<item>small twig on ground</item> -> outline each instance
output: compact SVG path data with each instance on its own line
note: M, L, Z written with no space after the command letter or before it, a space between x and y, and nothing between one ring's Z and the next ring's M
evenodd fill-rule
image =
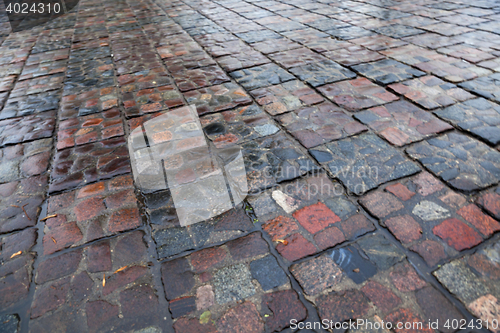
M31 221L31 219L28 214L24 207L28 205L29 204L26 204L21 207L23 211L28 219L29 220Z
M44 221L50 218L57 217L57 214L53 214L48 216L47 216L44 218L39 221Z

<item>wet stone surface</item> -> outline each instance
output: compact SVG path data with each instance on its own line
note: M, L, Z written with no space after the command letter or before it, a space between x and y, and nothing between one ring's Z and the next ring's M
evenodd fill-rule
M280 114L306 106L315 104L324 101L323 97L300 81L295 80L293 81L289 81L279 85L274 85L264 88L257 89L250 91L251 95L255 98L257 103L262 106L267 113L274 116Z
M390 146L381 139L373 134L368 133L344 139L308 150L318 162L327 166L332 175L336 178L340 179L350 192L361 194L386 182L410 175L420 171L419 167L394 148Z
M290 74L283 69L274 64L268 64L264 65L241 70L230 73L230 75L233 79L247 90L251 90L265 87L282 83L288 81L293 80L294 76Z
M296 67L291 68L290 71L295 75L301 80L308 83L312 86L315 87L334 82L352 78L356 77L355 73L341 66L333 61L329 60L324 60L314 63Z
M356 113L354 117L364 124L368 126L378 134L384 137L387 141L396 146L403 146L407 144L421 140L429 136L448 130L453 129L451 125L435 117L430 113L406 101L398 101L387 104Z
M485 188L498 182L500 175L500 153L477 140L455 132L452 132L414 145L405 151L412 157L420 161L424 166L451 186L460 190L467 191L471 191Z
M333 141L357 134L368 129L364 126L354 120L341 109L328 102L324 102L315 106L305 107L290 113L277 117L278 121L303 145L307 148L311 148L327 142Z
M184 102L180 93L171 85L167 85L148 89L144 89L132 92L123 92L122 95L123 105L125 109L125 113L127 117L131 117L168 109L184 105Z
M4 119L31 115L46 111L57 109L61 98L59 92L46 92L44 93L16 97L12 97L6 100L4 108L0 112L0 119Z
M496 102L500 102L500 74L494 74L489 76L476 79L468 82L462 83L458 86L471 91L485 98L496 101Z
M104 111L118 106L118 93L116 89L112 88L106 88L102 89L99 89L79 94L69 95L62 97L61 106L59 113L59 118L62 120L79 116L83 116Z
M51 137L55 126L55 111L50 111L18 118L12 118L4 120L0 120L0 147L39 139Z
M51 183L49 189L50 192L72 189L90 182L111 178L117 175L131 172L128 150L126 146L126 140L122 137L118 137L63 150L56 153L54 157L53 166L54 169L51 174Z
M425 73L414 69L408 66L393 60L386 59L375 62L357 65L352 67L354 70L369 78L373 80L379 84L389 84L402 81L408 79L425 75Z
M419 254L429 266L433 267L450 257L454 257L460 251L476 246L500 228L500 223L485 214L475 205L467 201L467 197L451 190L440 181L426 171L410 179L389 185L360 199L360 203L369 211L379 219L404 246Z

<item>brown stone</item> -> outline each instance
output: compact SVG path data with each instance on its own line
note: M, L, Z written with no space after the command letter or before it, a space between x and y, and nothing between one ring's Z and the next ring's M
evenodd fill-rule
M313 234L335 223L340 221L340 218L331 211L327 206L320 202L318 203L304 208L295 212L293 215L304 228L309 232Z
M382 218L394 212L404 208L404 206L396 197L391 194L387 193L374 192L366 196L360 200L361 204L367 208L370 212L379 218Z
M306 309L299 299L295 291L291 290L285 290L272 293L265 294L262 299L262 306L263 308L267 307L272 313L269 317L265 317L265 324L268 331L273 332L280 331L289 326L292 319L294 319L299 322L306 318L307 313Z
M411 309L402 308L397 310L385 317L385 321L393 323L394 330L398 333L415 333L426 332L430 333L434 330L429 329L427 323L419 318ZM411 328L397 328L398 323L402 323L402 325L407 325ZM414 326L419 324L417 323L422 323L422 326Z
M274 219L267 222L262 226L263 230L267 232L271 236L273 241L275 241L278 239L283 239L290 234L294 232L298 231L298 226L291 218L283 216L279 216Z
M430 173L422 172L411 181L417 186L417 192L423 196L426 196L435 192L439 191L445 187L437 178L433 177Z
M314 240L318 247L322 250L332 247L345 241L346 239L343 233L336 227L330 227L319 232L314 236Z
M483 213L477 206L473 204L469 204L456 212L471 224L485 236L491 236L495 232L500 230L500 223L496 221L492 218Z
M247 236L231 241L226 244L229 251L233 259L238 260L249 258L257 255L264 254L268 252L268 246L266 242L261 237L260 233L256 232Z
M375 281L370 281L365 284L361 290L370 300L373 303L382 311L387 312L397 306L401 303L401 299L392 292L391 290Z
M433 228L433 233L435 234L447 242L448 245L459 251L470 248L482 242L483 240L479 234L470 227L461 221L455 218L451 218L444 221L438 225Z
M226 254L225 250L221 247L217 247L215 248L211 248L202 250L194 253L190 255L191 263L193 267L195 272L199 273L200 272L206 271L214 267L224 261Z
M444 325L447 321L460 320L464 318L458 310L439 292L431 286L428 286L416 292L415 295L418 303L423 310L426 318L432 322L438 321L439 325L439 331L444 332L448 332L450 333L456 331L453 329L444 327Z
M421 242L410 247L411 250L418 253L426 262L431 267L435 265L439 262L447 257L446 253L445 253L443 245L435 241L431 240L425 240Z
M410 243L420 238L422 233L422 229L420 225L409 215L403 215L399 216L393 217L385 221L385 224L396 237L399 240L403 243Z
M64 276L71 274L76 271L78 267L82 257L82 249L71 251L45 260L40 263L37 269L36 280L36 284L42 284L48 281L57 279Z
M41 316L48 312L56 309L66 302L66 298L69 290L69 284L70 278L68 277L61 280L56 281L52 283L37 288L34 299L31 309L31 318L36 318Z
M407 263L399 263L390 274L390 277L395 287L399 290L403 292L407 292L416 290L420 289L426 285L425 281L420 278L415 270Z
M326 289L334 286L340 282L342 278L342 271L329 256L321 255L321 256L302 262L302 263L291 266L290 271L298 281L304 290L309 295L314 295L319 293Z
M97 272L108 271L112 269L111 254L109 243L107 242L103 242L89 246L87 250L87 267L88 271L93 273Z
M309 255L316 253L317 251L314 245L308 241L300 234L296 233L286 238L286 245L283 243L278 244L276 248L279 253L285 258L290 261L294 261L298 259L303 258Z
M344 233L346 239L353 239L362 235L368 232L375 230L373 223L368 220L363 214L357 214L350 217L346 220L341 222L341 226Z
M226 312L217 322L217 327L220 332L245 333L261 333L264 329L264 324L254 304L248 301L240 304Z
M318 297L316 301L320 317L323 319L331 320L334 322L342 322L351 319L363 318L369 310L369 303L365 296L358 290L354 289L355 290L349 290L338 293L333 292L329 294Z
M401 200L406 201L408 200L415 195L415 193L411 191L405 186L400 183L395 183L397 184L390 185L385 188L385 190L393 194L399 198Z

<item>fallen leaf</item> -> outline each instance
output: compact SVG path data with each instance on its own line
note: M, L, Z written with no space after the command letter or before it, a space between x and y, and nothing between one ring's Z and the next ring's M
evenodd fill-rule
M288 245L288 241L287 240L277 239L276 241L281 243L285 245Z
M211 313L210 311L206 311L202 313L200 317L200 324L205 324L209 322L211 318Z
M11 259L23 253L21 252L23 251L19 251L11 255L10 259Z
M124 266L116 270L113 274L115 274L121 271L122 271L128 267L129 266Z
M106 280L105 279L105 274L103 274L103 279L102 286L105 287Z
M39 221L44 221L50 218L57 217L57 214L53 214L48 216L47 216L44 218Z
M353 272L358 273L360 272L360 269L359 268L355 268L354 270L353 268Z
M56 244L57 244L56 240L52 237L51 238L55 245Z

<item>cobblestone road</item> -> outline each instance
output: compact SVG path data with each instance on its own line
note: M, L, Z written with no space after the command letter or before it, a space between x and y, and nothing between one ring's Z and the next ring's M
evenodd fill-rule
M465 322L464 331L500 332L500 186L500 2L493 0L342 0L81 0L71 12L44 25L12 34L6 17L2 15L0 27L0 332L231 332L289 332L299 325L316 327L301 332L324 332L317 324L323 320L339 323L354 319L367 319L374 323L423 322L422 329L392 328L396 332L438 331L455 332ZM196 105L207 139L219 148L234 142L242 147L250 192L243 205L210 220L185 227L180 226L169 191L142 193L134 182L127 145L128 135L147 121L187 105ZM360 327L349 332L390 332Z

